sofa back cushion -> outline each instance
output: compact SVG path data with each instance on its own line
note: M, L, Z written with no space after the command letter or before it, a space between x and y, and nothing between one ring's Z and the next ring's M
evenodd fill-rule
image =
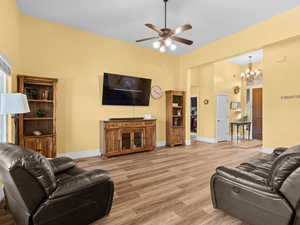
M55 190L56 186L56 181L54 173L51 165L49 161L43 156L32 150L22 148L22 147L10 144L0 144L0 162L3 169L1 172L7 171L12 177L12 172L19 168L27 171L41 186L47 195L49 195ZM11 178L14 180L14 177Z
M298 204L299 204L300 196L300 167L299 167L290 174L285 180L281 186L280 191L282 193L292 206L295 209Z
M295 170L300 166L300 145L299 145L292 147L287 149L287 150L277 157L272 166L271 173L269 179L269 183L275 190L279 190L282 184L287 177Z

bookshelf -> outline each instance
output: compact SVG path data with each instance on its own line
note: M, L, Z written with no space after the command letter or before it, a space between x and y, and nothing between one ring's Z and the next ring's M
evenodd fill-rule
M18 75L18 92L28 95L27 96L30 112L19 116L18 127L18 136L19 142L18 144L25 147L36 151L42 154L47 157L56 157L56 89L57 79L40 77L27 76L23 75Z
M176 91L170 90L166 92L166 133L167 145L172 147L178 145L183 145L185 141L185 92L181 91Z

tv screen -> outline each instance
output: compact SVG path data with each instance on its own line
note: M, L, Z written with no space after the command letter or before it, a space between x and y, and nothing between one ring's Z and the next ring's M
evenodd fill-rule
M150 93L151 85L151 79L140 78L136 77L126 76L114 74L104 73L103 87L103 91L102 104L105 105L117 105L140 106L148 106L149 104Z

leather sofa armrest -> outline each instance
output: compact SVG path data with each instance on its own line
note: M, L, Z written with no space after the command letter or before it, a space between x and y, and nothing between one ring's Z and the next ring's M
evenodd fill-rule
M273 155L278 156L284 152L284 151L288 149L289 148L284 147L280 147L273 150Z
M300 205L298 204L295 209L295 216L293 221L294 222L290 224L296 225L300 225Z
M76 164L73 160L73 159L66 157L61 157L59 158L49 159L49 161L53 169L55 175L56 174L63 172L76 166Z
M267 181L263 178L254 174L232 167L226 167L222 166L217 168L216 173L220 176L224 178L228 179L236 183L247 186L248 187L257 189L262 191L269 192L274 192L270 186L268 186Z
M68 195L75 194L73 193L79 192L88 188L96 184L103 183L104 183L110 180L110 176L106 173L105 173L101 170L95 169L97 170L87 171L71 178L61 183L58 183L57 188L52 194L49 198L50 199L54 199Z

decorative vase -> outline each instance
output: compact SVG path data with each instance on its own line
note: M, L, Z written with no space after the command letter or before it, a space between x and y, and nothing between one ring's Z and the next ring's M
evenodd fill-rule
M49 90L45 90L42 92L41 99L46 100L48 99L49 94Z

